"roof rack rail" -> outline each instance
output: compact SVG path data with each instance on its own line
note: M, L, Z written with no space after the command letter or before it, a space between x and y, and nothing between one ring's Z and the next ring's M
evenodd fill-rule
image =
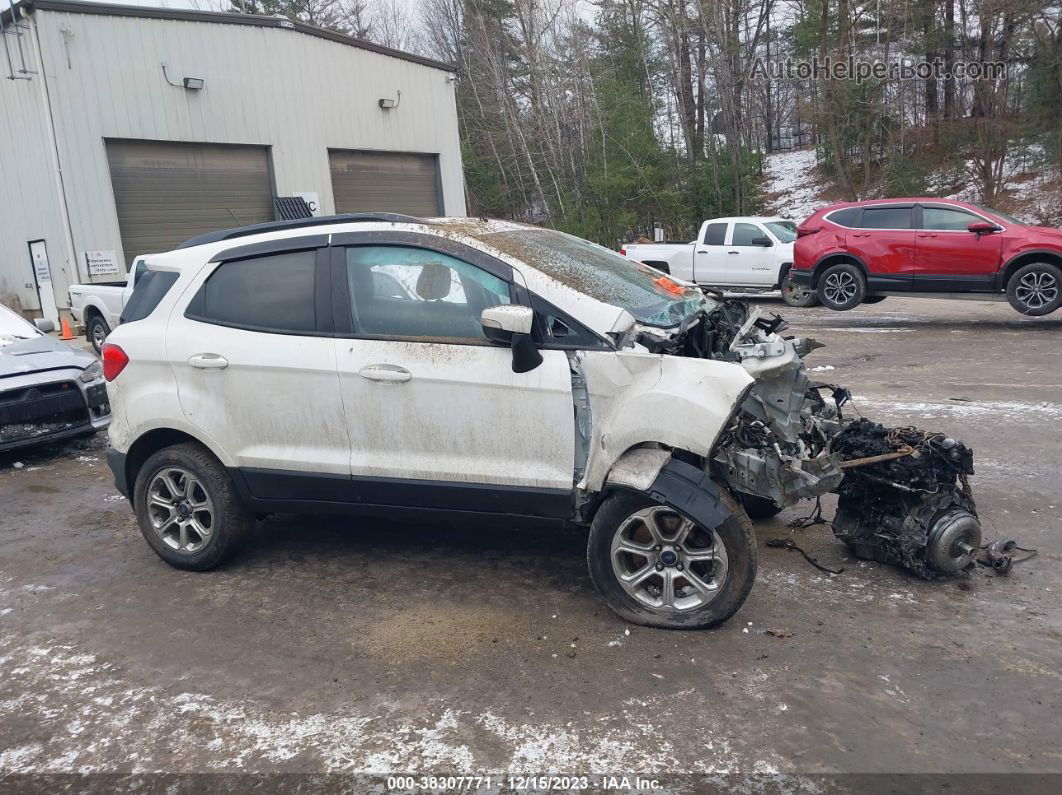
M285 221L276 221L214 231L196 236L185 241L175 248L180 249L247 236L269 232L344 223L365 222L424 223L424 219L416 216L384 212L382 213L353 213L323 216Z

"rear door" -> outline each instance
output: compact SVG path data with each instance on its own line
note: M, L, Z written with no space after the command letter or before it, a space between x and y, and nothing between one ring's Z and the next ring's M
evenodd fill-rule
M349 446L336 366L327 287L328 277L327 236L315 236L280 243L265 251L260 244L236 248L207 266L210 273L182 312L179 308L171 314L167 329L167 350L176 378L180 403L186 419L235 458L255 496L294 499L307 497L306 487L320 485L321 475L349 478Z
M350 463L355 489L363 488L363 502L563 516L570 512L574 469L574 422L570 367L563 350L542 350L543 364L528 373L513 373L511 349L489 343L481 331L480 315L487 306L511 303L522 289L512 268L465 247L439 250L436 238L417 234L368 232L333 236L333 290L337 335L335 348L351 446Z
M871 291L876 289L911 290L915 261L914 205L898 204L863 207L859 228L850 229L846 234L847 248L865 264L869 273L868 286Z
M914 276L914 289L921 291L993 291L994 278L1000 266L1002 236L997 233L977 235L966 228L972 223L990 221L983 217L956 207L925 204L918 207L919 224L916 234L916 272Z
M706 225L702 239L695 244L694 251L694 280L699 284L710 286L726 284L726 259L725 246L728 227L727 222L713 222Z

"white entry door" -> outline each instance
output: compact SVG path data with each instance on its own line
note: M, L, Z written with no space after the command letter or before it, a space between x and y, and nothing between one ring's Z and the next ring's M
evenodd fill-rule
M44 318L58 324L59 320L58 310L56 305L45 241L39 240L28 243L40 305Z

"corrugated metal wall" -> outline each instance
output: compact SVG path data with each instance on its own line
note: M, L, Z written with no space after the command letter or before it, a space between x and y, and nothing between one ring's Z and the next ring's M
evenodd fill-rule
M104 139L129 139L246 144L270 147L274 184L279 195L318 192L323 214L334 212L328 149L374 150L437 154L443 207L446 215L465 215L463 181L453 88L443 70L321 39L288 29L37 10L31 18L39 33L66 186L76 258L86 250L114 250L124 256ZM52 174L44 158L44 173L20 185L18 199L39 208L56 204ZM27 225L6 221L6 213L0 224L0 274L10 283L10 254L26 244ZM8 133L25 121L43 141L39 108L0 109ZM197 92L167 84L162 72L163 61L175 83L187 75L206 79L205 89ZM39 237L47 237L52 263L62 258L67 247L52 225ZM60 306L66 304L66 283L87 278L68 264L66 274L55 279ZM380 109L378 99L396 97L401 90L401 106L390 110ZM27 81L32 93L40 91L37 80ZM42 210L52 223L54 211Z

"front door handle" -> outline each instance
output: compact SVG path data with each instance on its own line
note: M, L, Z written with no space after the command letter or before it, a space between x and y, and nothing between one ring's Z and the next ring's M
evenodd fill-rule
M706 254L709 252L706 250L698 250L697 253L700 254Z
M200 369L225 369L228 365L228 360L218 354L210 353L201 353L190 356L187 361L190 366Z
M923 238L935 238L939 235L936 234L924 233L918 235L918 237Z
M358 374L362 377L372 381L384 382L401 383L411 381L412 375L407 369L396 365L386 364L371 364L359 369Z
M727 253L730 255L736 255L740 253L739 251L728 251Z

